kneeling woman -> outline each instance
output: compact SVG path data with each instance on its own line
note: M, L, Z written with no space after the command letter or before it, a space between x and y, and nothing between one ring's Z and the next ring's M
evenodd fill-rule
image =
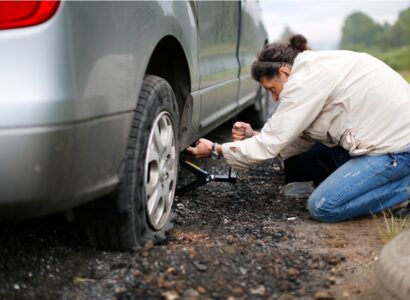
M219 145L205 139L200 139L195 146L186 149L198 158L210 156L213 148L234 168L240 170L280 155L285 160L310 150L317 142L339 152L339 165L314 191L308 201L309 210L313 218L323 221L336 222L389 208L410 199L410 85L397 73L385 64L370 55L348 51L308 51L306 38L296 34L289 42L275 43L265 46L252 66L252 77L263 85L272 95L275 101L280 100L280 106L258 134L251 132L245 139Z

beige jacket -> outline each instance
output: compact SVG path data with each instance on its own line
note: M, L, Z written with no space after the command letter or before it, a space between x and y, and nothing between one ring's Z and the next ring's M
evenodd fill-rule
M280 155L284 159L308 150L317 141L329 146L339 145L348 150L352 157L367 154L378 154L401 151L410 147L410 85L397 73L385 64L370 55L346 51L305 51L296 57L289 79L280 95L281 103L277 110L264 126L259 134L246 140L222 144L223 156L231 166L238 170L247 168L255 164Z

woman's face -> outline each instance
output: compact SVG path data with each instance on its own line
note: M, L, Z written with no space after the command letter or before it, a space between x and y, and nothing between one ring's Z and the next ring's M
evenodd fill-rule
M279 69L279 73L278 75L271 78L263 77L262 76L260 82L265 89L266 90L272 94L272 97L275 102L279 100L279 96L283 89L284 85L287 81L290 74L291 70L288 66L284 66Z

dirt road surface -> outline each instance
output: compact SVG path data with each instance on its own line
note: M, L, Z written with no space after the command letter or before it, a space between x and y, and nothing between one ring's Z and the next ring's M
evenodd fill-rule
M212 183L177 199L175 204L176 214L175 225L167 242L160 245L147 244L143 249L129 253L107 252L89 248L83 229L78 225L67 222L59 215L38 220L0 225L0 299L230 299L375 299L375 268L382 243L378 237L378 227L382 220L367 217L339 224L326 224L313 221L306 210L306 200L287 198L279 193L283 180L283 174L277 161L272 160L239 174L237 184ZM222 161L201 160L200 164L211 172L226 173L229 167ZM218 142L230 141L230 123L218 128L208 137Z

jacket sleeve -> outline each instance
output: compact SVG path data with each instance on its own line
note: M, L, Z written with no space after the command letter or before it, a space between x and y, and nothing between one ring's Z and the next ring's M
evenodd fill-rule
M280 95L281 103L278 109L263 127L260 134L245 140L222 144L222 149L223 155L229 165L238 170L244 169L268 159L276 157L281 152L305 130L319 115L336 84L335 75L325 66L313 66L308 62L303 59L293 69L291 74Z

